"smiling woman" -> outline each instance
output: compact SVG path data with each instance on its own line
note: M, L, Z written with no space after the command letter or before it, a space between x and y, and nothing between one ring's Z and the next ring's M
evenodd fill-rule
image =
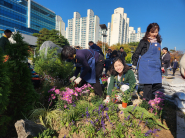
M108 78L108 89L106 99L104 101L105 103L109 103L113 88L115 87L125 93L125 92L129 92L133 87L133 84L134 86L136 82L134 74L132 70L130 70L130 67L126 64L124 60L119 57L117 57L113 60L113 64L111 65L110 74L111 72L111 77ZM117 94L117 96L116 96L118 101L122 100L121 99L121 95L123 94Z
M140 42L134 54L133 55L133 68L136 68L137 64L139 64L138 70L139 82L140 84L144 84L144 94L143 98L146 98L147 101L151 100L152 96L152 93L159 89L162 85L161 65L161 44L162 40L160 35L159 32L160 28L158 24L156 23L152 23L148 25L145 36L143 38ZM141 56L140 60L139 57L139 56Z

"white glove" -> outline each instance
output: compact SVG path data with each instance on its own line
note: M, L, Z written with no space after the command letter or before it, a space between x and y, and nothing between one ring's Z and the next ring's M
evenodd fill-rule
M123 92L124 92L129 89L129 86L127 85L121 85L120 91L121 90Z
M111 102L110 101L110 97L108 95L105 100L102 102L107 103Z
M73 82L75 78L76 80L76 77L74 76L71 78L70 77L70 81Z
M78 84L80 83L82 79L79 77L74 81L77 85Z
M116 98L118 101L119 102L120 102L122 98L121 94L118 94L116 97Z
M132 65L132 69L136 69L136 66Z

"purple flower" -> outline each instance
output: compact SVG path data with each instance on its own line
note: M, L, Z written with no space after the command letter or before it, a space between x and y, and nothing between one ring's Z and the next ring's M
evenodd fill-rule
M129 127L133 126L132 125L132 123L131 123Z
M65 134L63 138L66 138L66 136Z
M127 118L128 121L130 118L130 114Z
M90 121L93 126L94 126L94 124L92 120Z
M124 126L125 123L121 124Z
M132 111L132 113L135 109L137 105L138 104L136 104Z
M142 120L143 115L143 111L141 117Z
M139 125L142 121L141 119L138 124L138 127Z
M108 111L110 109L107 107L106 106L105 111Z
M76 104L73 104L73 107L76 107Z
M119 113L122 114L123 114L123 112Z
M84 117L83 113L82 116L83 117Z
M90 115L88 111L88 107L86 108L87 112L86 110L86 116L87 118L91 116Z

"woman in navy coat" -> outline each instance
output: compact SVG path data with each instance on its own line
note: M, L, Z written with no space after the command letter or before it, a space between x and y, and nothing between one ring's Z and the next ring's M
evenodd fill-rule
M104 96L103 95L102 88L99 78L101 77L103 69L104 62L104 58L102 55L95 51L91 49L81 49L76 51L75 49L69 46L65 46L61 52L61 55L62 59L74 59L75 53L76 55L76 62L82 65L81 66L76 66L76 69L74 75L70 80L76 82L74 83L79 84L81 81L81 85L86 83L90 83L93 84L94 90L96 95L97 95L100 97ZM77 77L80 72L80 76L77 78L75 77Z

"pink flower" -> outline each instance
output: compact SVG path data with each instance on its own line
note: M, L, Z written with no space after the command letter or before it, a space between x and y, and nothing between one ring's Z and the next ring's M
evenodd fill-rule
M67 108L67 105L64 105L64 108Z
M54 91L56 86L53 87L53 88L48 91L48 93L52 91Z
M152 108L150 109L151 113L152 113L154 109Z
M57 96L53 96L52 99L55 99L56 97Z
M48 103L51 99L50 97L48 100Z
M95 89L93 87L90 88Z
M51 94L51 97L55 96L53 95L55 94Z
M76 88L74 89L78 92L82 92L82 89L80 88Z
M74 95L77 96L79 95L75 92Z
M88 85L86 86L90 87L92 86L88 83Z
M56 94L59 94L60 92L59 88L58 90L57 88L55 91Z

